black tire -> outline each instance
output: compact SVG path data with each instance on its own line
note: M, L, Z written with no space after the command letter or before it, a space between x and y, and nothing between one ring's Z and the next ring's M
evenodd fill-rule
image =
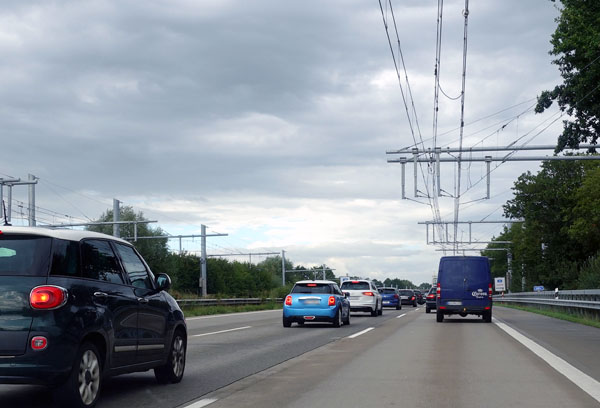
M90 408L95 406L99 397L102 384L102 363L101 356L95 345L89 342L84 342L80 347L78 351L70 374L66 382L61 385L54 390L54 397L60 406L79 408Z
M436 313L436 321L439 322L443 322L444 318L444 316L442 312L438 311Z
M417 307L417 303L415 302L413 302L413 307Z
M426 307L426 313L430 313L431 311L432 310L428 307Z
M378 314L380 317L383 313L383 305L381 305L380 309L378 310Z
M400 302L397 306L396 304L396 310L401 310L401 307Z
M158 383L162 384L173 383L178 383L182 380L185 368L186 354L186 338L182 330L178 330L174 333L171 343L166 364L156 368L154 370L155 377Z
M289 326L290 328L292 323L291 319L284 317L283 318L283 327L289 328Z
M490 311L486 312L484 312L482 316L484 321L484 322L489 323L493 322L492 321L492 312Z
M344 322L345 325L350 325L350 310L348 310L348 312L346 320Z
M332 322L334 327L338 328L339 327L343 324L342 321L342 314L340 309L339 307L334 318L333 322Z

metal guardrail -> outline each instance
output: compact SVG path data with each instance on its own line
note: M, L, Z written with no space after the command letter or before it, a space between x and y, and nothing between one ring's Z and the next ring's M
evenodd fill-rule
M600 289L594 289L592 290L567 290L558 292L558 298L554 291L531 292L510 293L503 295L495 295L493 298L494 302L507 303L515 303L566 308L579 309L600 312Z
M201 299L182 299L176 300L180 307L191 306L224 306L247 305L255 305L274 302L277 303L282 303L284 299L280 298L241 298L219 299L208 299L205 298Z

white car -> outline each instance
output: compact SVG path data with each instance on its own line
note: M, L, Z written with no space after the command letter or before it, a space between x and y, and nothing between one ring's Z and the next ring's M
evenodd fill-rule
M382 297L375 285L375 284L368 280L347 280L342 283L341 288L343 292L348 294L348 299L350 302L350 311L357 311L370 312L372 316L382 315L383 308Z

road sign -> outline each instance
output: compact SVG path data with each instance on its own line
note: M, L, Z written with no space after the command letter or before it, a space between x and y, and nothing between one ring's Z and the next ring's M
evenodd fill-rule
M537 292L540 292L545 290L544 286L534 286L533 290Z
M495 277L494 280L495 286L495 290L499 292L504 291L506 290L505 283L505 278L503 277Z

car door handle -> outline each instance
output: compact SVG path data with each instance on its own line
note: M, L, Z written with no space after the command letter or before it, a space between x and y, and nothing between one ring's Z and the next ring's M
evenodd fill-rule
M108 294L103 292L94 292L94 297L101 298L107 298L108 296Z
M142 297L138 298L137 299L139 303L143 303L145 304L149 302L148 299L144 298L140 298Z

